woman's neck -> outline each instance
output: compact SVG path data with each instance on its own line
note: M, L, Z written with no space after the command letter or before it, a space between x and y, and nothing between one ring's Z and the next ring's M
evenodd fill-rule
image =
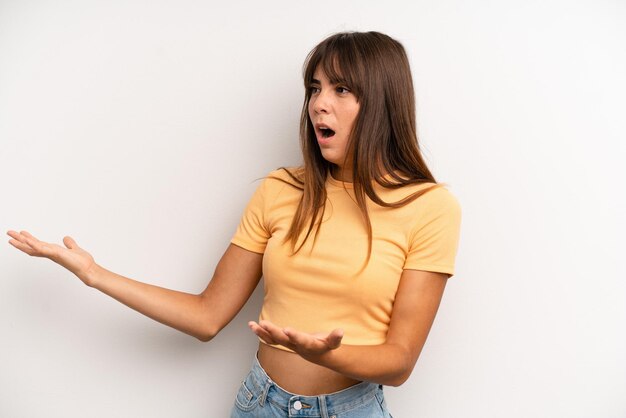
M351 183L353 179L352 176L352 170L350 169L343 168L336 166L332 166L330 170L330 175L336 180L344 182L348 182Z

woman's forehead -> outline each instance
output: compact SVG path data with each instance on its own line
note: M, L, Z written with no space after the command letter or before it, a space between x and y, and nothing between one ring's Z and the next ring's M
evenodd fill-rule
M332 83L345 82L345 78L342 71L341 71L339 63L337 59L328 59L326 60L321 60L316 66L313 72L312 77L320 81L320 77L328 79Z

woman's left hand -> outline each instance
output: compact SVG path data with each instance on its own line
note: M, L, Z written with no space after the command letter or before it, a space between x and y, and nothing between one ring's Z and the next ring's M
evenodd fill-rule
M343 336L343 330L336 329L327 334L319 333L312 334L306 333L289 328L281 328L266 320L263 320L258 323L251 321L247 324L253 332L265 342L272 345L278 344L290 349L299 354L304 358L310 360L338 348L341 344Z

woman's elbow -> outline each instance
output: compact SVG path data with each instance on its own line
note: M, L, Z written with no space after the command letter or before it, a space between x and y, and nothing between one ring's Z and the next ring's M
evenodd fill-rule
M400 386L407 381L410 375L410 370L408 373L399 375L394 377L387 382L386 381L385 385L394 387L398 387Z
M416 362L411 355L407 353L401 367L399 367L396 371L385 384L385 385L397 387L401 385L407 381L411 374L414 368Z
M201 342L207 342L211 341L214 337L214 335L209 333L205 333L207 334L203 334L195 335L195 337Z
M193 335L195 337L200 341L203 342L208 342L210 341L219 333L220 329L212 327L206 326L205 326Z

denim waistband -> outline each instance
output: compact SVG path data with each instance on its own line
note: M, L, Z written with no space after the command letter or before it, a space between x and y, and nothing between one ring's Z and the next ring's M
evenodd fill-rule
M361 382L355 385L333 393L314 396L304 396L288 392L272 381L260 364L256 355L255 355L249 377L251 382L255 387L255 392L260 393L259 401L261 406L266 402L272 402L289 411L289 417L329 417L346 412L372 400L382 389L382 385L370 382Z

